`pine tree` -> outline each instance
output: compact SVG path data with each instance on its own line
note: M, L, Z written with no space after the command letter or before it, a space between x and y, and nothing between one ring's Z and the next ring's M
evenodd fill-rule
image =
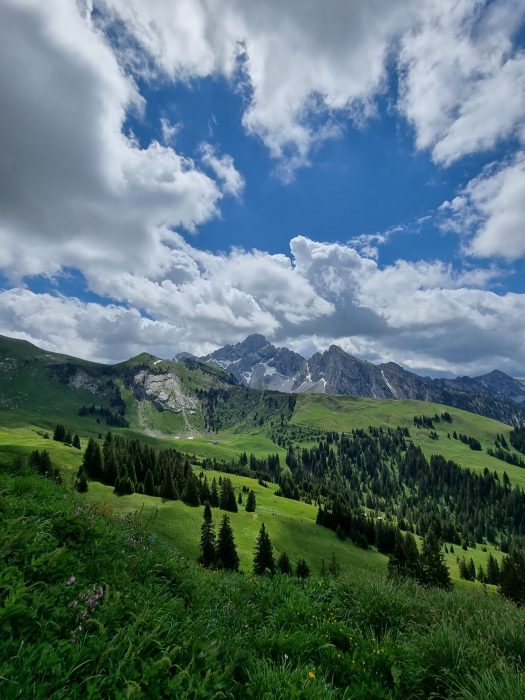
M504 559L501 566L500 573L499 591L501 595L513 601L519 605L525 604L525 554L514 547L509 554Z
M144 485L144 493L147 495L153 496L155 492L155 486L154 482L153 475L150 469L148 469L145 476Z
M495 585L499 584L500 576L500 568L498 562L492 554L489 554L487 563L486 580L487 583Z
M255 512L256 508L256 499L255 494L253 490L250 490L250 491L247 498L245 508L247 512Z
M260 529L257 541L253 563L253 570L254 574L259 575L271 574L275 573L275 564L272 549L272 545L264 524L263 522Z
M80 466L76 476L75 483L75 489L80 493L84 493L88 491L88 483L86 475L84 470L82 466Z
M388 565L388 571L391 576L407 576L407 558L405 550L405 539L400 530L396 530L396 536L394 550L389 558Z
M224 514L220 528L217 543L217 566L219 568L237 571L239 567L239 559L236 548L230 521L228 516Z
M444 556L441 551L439 541L433 529L429 529L424 539L422 551L420 556L421 566L421 574L420 578L421 582L427 585L434 586L448 590L451 588L451 584L449 572L444 560Z
M81 445L79 436L77 435L79 434L75 434L73 438L73 442L72 443L73 447L77 449L81 449Z
M219 505L219 499L216 479L214 476L212 483L209 502L211 507L218 507Z
M66 430L64 425L62 424L57 424L55 427L53 435L53 440L55 441L64 442L64 439L66 434Z
M298 560L296 567L296 575L298 578L307 579L310 575L310 569L307 563L304 558Z
M99 443L92 438L90 438L83 456L83 466L87 477L92 480L99 481L103 478L103 461L101 449Z
M282 552L278 559L277 566L281 574L288 575L292 575L292 568L290 560L286 552Z
M225 477L222 481L219 501L220 509L232 512L238 512L238 508L232 483L229 478Z
M172 472L170 472L165 480L162 495L166 500L178 500L179 496Z
M242 497L242 491L239 491L239 493L237 501L239 505L242 505L243 502Z
M332 554L330 562L328 568L328 572L331 576L336 577L339 575L339 565L337 561L335 556L335 552L332 551Z
M201 551L200 563L205 567L209 568L215 565L217 557L215 531L213 525L211 509L209 503L207 502L204 509L203 519L203 523L201 527L201 537L200 541Z
M184 503L188 505L196 507L196 506L200 505L199 486L197 478L191 471L188 475L181 497Z

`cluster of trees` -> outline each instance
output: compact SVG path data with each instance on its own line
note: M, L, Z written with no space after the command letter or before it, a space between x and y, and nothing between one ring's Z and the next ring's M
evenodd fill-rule
M56 424L53 434L53 440L72 446L78 449L82 449L81 448L80 440L78 434L72 435L71 431L67 430L63 424Z
M239 504L242 504L242 492L237 498L231 480L227 477L219 477L218 482L214 476L211 486L204 471L196 475L191 466L188 456L174 449L156 451L138 440L131 440L108 432L102 445L92 438L88 441L77 476L76 487L78 491L87 491L89 480L99 481L114 487L115 494L122 495L136 492L171 500L179 499L192 506L197 506L208 502L212 506L231 512L237 512ZM253 513L256 508L256 500L254 492L247 489L246 510Z
M510 436L509 437L511 445L517 450L525 455L525 424L522 424L513 428L510 432Z
M388 567L389 572L392 576L413 578L423 585L438 587L450 591L451 583L449 572L445 562L439 539L434 529L430 528L424 538L421 551L419 551L415 539L411 533L404 535L399 530L396 534L396 541L394 549L389 558Z
M440 415L436 413L434 416L430 417L422 415L423 416L414 416L413 421L414 425L419 428L426 428L430 430L434 430L434 423L438 423L442 420L448 423L452 423L452 417L449 412L445 411Z
M496 458L518 467L525 468L525 460L519 455L504 448L498 445L495 449L491 447L487 448L487 453L491 456L496 457Z
M215 531L210 504L206 502L204 510L200 542L201 553L199 562L207 568L225 569L235 571L239 570L239 558L229 517L224 515L217 535ZM294 569L286 552L282 553L276 562L274 557L272 543L263 522L258 535L253 560L253 574L258 575L273 575L278 571L283 574L290 575L294 574L300 578L307 578L310 574L310 569L304 558L299 558ZM336 566L334 557L334 567Z
M52 464L48 450L33 450L28 457L28 466L41 475L52 479L58 483L61 483L62 479L59 469Z
M453 433L453 438L458 440L469 446L471 450L477 451L481 451L482 447L479 441L474 437L459 433L459 435L455 430Z
M117 410L114 411L108 408L92 404L89 406L82 406L79 410L79 416L96 416L99 424L101 418L105 421L106 425L114 427L129 427L129 422L125 417L123 409L124 405Z
M495 557L490 553L487 562L486 571L480 564L477 571L472 557L468 562L464 557L458 560L458 564L460 577L466 580L474 581L477 580L482 583L497 585L500 583L500 567Z

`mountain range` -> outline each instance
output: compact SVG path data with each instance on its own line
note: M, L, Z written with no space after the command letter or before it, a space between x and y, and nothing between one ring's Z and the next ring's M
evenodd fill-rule
M225 346L199 359L203 361L213 363L230 373L242 384L254 389L279 391L290 393L326 393L379 398L424 400L458 407L511 423L521 419L525 405L525 382L514 378L498 370L477 377L439 378L418 375L405 369L393 362L374 364L351 355L335 344L323 353L318 352L308 359L284 347L275 347L260 334L252 334L240 343Z

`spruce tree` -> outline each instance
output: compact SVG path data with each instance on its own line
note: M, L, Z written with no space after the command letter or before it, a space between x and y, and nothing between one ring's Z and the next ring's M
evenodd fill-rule
M166 478L163 488L162 496L167 500L178 500L179 496L172 472L170 472Z
M83 466L87 477L92 480L99 481L103 478L103 461L101 449L99 443L92 438L90 438L86 447L83 458Z
M247 512L255 512L256 508L256 499L255 494L253 490L250 490L250 491L247 498L245 508Z
M76 476L75 483L75 489L80 493L84 493L88 491L88 483L86 475L84 470L82 466L80 466Z
M196 506L200 505L199 484L196 476L191 472L188 475L181 497L184 503L188 505L196 507Z
M253 570L254 574L259 575L271 574L275 573L275 564L272 549L272 545L264 524L264 522L261 526L257 541L253 563Z
M278 559L277 566L281 574L288 575L292 575L292 568L290 560L286 552L282 552Z
M79 434L75 434L73 438L73 440L72 445L77 449L81 449L81 445L79 436L77 435Z
M339 575L339 565L337 561L335 556L335 552L332 551L332 554L329 566L328 567L328 572L331 576L336 577Z
M217 541L217 564L218 568L226 569L234 571L237 571L239 567L239 559L236 548L230 521L228 516L224 514L221 524Z
M500 573L499 591L501 595L513 601L519 605L525 604L525 554L514 547L509 554L504 559L501 566Z
M218 507L219 505L219 498L216 478L214 477L212 481L212 483L209 502L211 507Z
M152 496L155 494L155 486L154 482L153 475L149 468L146 473L144 484L144 494Z
M487 563L486 580L487 583L495 585L499 584L500 576L500 568L498 562L492 554L489 554Z
M307 563L304 558L298 560L296 567L296 575L298 578L307 579L310 575L310 569Z
M201 537L200 541L201 551L200 563L207 568L213 567L217 561L216 540L215 531L213 525L211 509L209 503L207 502L204 509L203 519L203 523L201 527Z
M66 430L64 425L62 424L57 424L55 427L53 435L53 440L55 441L64 442L64 439L66 434Z
M219 501L220 509L232 512L238 512L238 508L232 483L229 478L225 477L222 481Z
M429 529L424 539L423 544L422 552L420 556L421 566L421 574L420 578L421 582L427 585L442 588L449 591L451 584L449 572L444 560L444 555L442 554L439 541L433 529Z

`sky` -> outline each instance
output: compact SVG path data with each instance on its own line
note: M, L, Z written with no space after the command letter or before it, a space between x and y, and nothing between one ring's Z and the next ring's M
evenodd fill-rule
M395 362L424 375L477 375L496 368L525 378L525 0L366 0L288 0L51 0L0 0L0 334L26 339L42 347L97 361L117 362L143 351L168 358L183 350L201 355L257 332L306 356L335 344L366 360Z

